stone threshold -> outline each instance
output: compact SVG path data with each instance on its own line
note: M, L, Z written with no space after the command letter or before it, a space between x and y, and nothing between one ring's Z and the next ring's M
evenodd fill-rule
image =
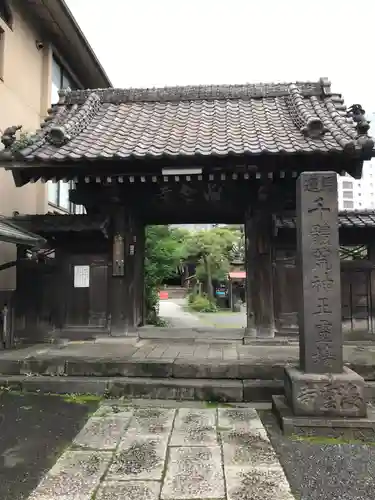
M91 394L110 398L115 397L175 400L224 402L271 402L274 395L284 395L284 384L282 380L259 380L185 379L133 377L99 377L27 376L14 375L12 376L0 376L0 386L9 390L48 394ZM366 383L365 392L367 399L375 399L375 382Z
M270 402L273 394L283 394L283 381L228 380L198 379L147 378L115 377L106 378L92 377L36 376L24 376L15 375L11 376L0 376L0 387L10 390L47 394L90 394L112 398L143 398L150 399L224 402Z

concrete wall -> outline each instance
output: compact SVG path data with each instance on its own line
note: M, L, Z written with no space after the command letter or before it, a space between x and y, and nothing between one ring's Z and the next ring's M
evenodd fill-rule
M11 30L0 17L0 26L3 31L3 63L2 78L0 82L0 129L1 135L7 127L20 124L25 132L32 132L39 128L41 122L46 114L50 100L52 51L50 45L39 51L35 41L43 38L23 14L13 7L14 22ZM16 188L11 173L0 168L0 214L10 215L15 211L22 213L44 213L48 210L46 185L40 183L27 185L21 188ZM14 289L15 285L15 269L0 271L0 291ZM14 245L0 243L0 264L14 259L16 254Z

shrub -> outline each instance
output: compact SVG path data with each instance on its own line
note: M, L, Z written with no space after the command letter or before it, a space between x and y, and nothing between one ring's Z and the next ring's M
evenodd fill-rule
M217 307L215 302L211 301L205 296L200 295L196 295L193 301L193 302L190 303L190 307L195 311L200 312L217 312Z
M191 291L193 292L189 293L188 298L188 303L189 305L193 304L197 296L196 292L195 291Z

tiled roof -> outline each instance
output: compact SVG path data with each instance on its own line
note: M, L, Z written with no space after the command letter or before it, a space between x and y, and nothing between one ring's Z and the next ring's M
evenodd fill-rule
M374 141L367 136L368 126L360 106L348 112L340 95L331 93L330 84L325 78L316 82L309 82L237 85L233 86L210 86L178 87L159 89L116 89L61 91L59 103L52 111L41 129L26 148L16 153L17 165L22 160L40 163L70 162L84 160L136 159L176 157L244 155L318 153L332 153L343 152L364 159L373 156Z
M9 221L4 219L0 219L0 241L21 245L30 246L28 247L41 246L45 242L44 238L24 230L13 223Z
M353 227L364 228L375 228L375 211L340 211L339 216L339 228ZM276 228L291 229L296 229L296 216L275 216L275 222Z

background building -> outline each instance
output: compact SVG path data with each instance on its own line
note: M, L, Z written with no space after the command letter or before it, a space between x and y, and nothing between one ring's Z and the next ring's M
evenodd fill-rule
M63 88L104 88L112 85L73 17L63 0L0 0L0 136L8 126L21 125L24 133L34 133L46 116L48 108L58 100L58 89ZM40 214L52 211L63 213L82 211L81 207L72 206L69 202L69 183L30 184L16 189L11 173L0 167L0 214L8 216L16 212L23 214ZM0 297L2 291L15 289L15 269L8 269L0 272ZM15 246L8 243L0 243L0 265L15 259Z
M375 161L373 158L372 160L364 162L362 176L362 178L357 180L348 175L338 177L338 182L339 210L375 210ZM371 129L371 135L375 136L375 113L371 113L368 118L372 126Z

